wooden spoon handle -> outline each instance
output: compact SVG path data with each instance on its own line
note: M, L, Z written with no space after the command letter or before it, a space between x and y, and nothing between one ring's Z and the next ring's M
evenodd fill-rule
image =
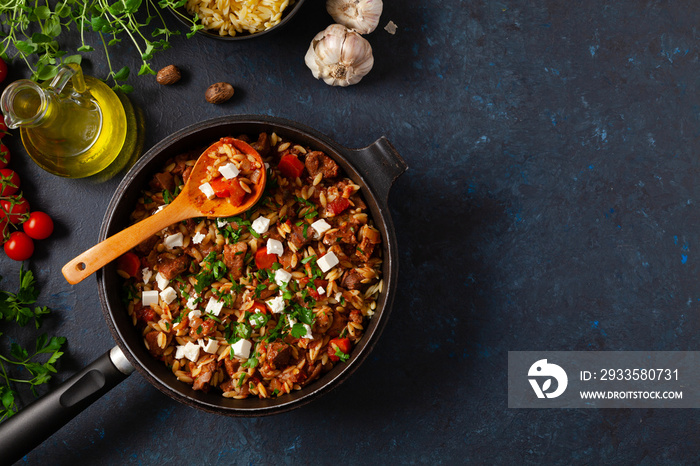
M197 215L197 211L192 211L186 203L173 202L161 211L121 231L99 243L68 262L62 269L63 275L70 284L76 284L110 262L136 246L155 233L177 222Z

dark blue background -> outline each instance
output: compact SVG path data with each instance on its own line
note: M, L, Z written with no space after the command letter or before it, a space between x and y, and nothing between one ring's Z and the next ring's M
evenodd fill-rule
M387 135L411 168L393 187L389 201L400 245L400 288L389 324L370 358L345 384L314 402L289 413L265 418L235 419L203 413L170 400L136 373L25 458L29 464L182 464L189 460L202 464L529 463L689 463L698 461L698 420L694 410L512 410L507 408L507 352L517 350L697 350L700 297L698 282L698 142L700 123L698 32L700 8L695 1L500 1L386 2L380 28L367 37L374 49L375 68L359 85L335 89L313 79L302 60L311 38L331 22L321 0L309 0L295 20L277 34L237 44L203 38L174 38L172 49L154 57L154 69L176 63L184 72L182 83L165 89L151 77L131 78L133 102L145 111L147 148L172 132L202 119L229 114L264 114L290 118L321 131L347 147L361 147ZM56 380L62 380L114 345L100 311L94 278L70 287L59 273L63 264L95 242L106 206L118 181L69 180L47 175L26 159L16 136L10 142L29 202L56 218L56 235L40 244L30 263L42 285L42 301L56 310L45 329L70 339ZM203 96L206 86L217 81L230 81L237 90L233 99L221 106L208 105ZM15 282L19 265L2 256L0 264L5 286ZM112 59L138 69L135 52L123 43ZM100 77L107 71L97 51L85 70ZM399 26L394 36L381 29L390 19ZM15 64L12 78L23 77L22 64ZM31 331L12 334L28 342Z

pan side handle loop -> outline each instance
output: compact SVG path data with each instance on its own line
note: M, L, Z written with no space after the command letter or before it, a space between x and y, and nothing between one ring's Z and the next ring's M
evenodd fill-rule
M396 179L408 169L408 165L406 163L386 137L383 136L369 146L360 149L350 150L350 156L354 164L367 180L382 202L387 203L390 189Z
M124 364L125 359L119 349L115 347L47 394L40 398L0 424L0 457L5 464L12 464L20 459L98 399L126 378L134 368Z

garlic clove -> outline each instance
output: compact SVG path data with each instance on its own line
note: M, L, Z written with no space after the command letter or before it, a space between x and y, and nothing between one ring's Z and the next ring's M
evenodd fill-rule
M368 41L359 34L340 24L333 24L314 37L305 56L305 62L316 79L321 79L326 83L333 86L345 86L356 84L372 69L374 62L371 46Z
M336 22L356 31L361 34L368 34L375 30L379 22L383 8L383 4L382 0L327 0L326 5L327 11Z

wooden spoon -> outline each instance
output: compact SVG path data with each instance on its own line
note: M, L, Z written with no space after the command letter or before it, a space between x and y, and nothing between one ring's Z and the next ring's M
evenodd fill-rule
M207 148L198 159L193 168L190 177L183 187L181 193L169 204L159 212L127 228L87 250L69 262L62 268L62 272L67 281L72 284L78 283L105 265L139 244L154 234L173 224L186 219L198 217L229 217L248 210L261 198L266 182L266 172L263 161L257 151L243 141L232 138L223 138ZM208 154L217 154L220 148L227 144L233 146L246 155L251 155L259 161L261 175L254 186L251 186L252 195L240 206L234 206L224 198L215 197L209 200L199 188L206 178L208 167L216 160Z

